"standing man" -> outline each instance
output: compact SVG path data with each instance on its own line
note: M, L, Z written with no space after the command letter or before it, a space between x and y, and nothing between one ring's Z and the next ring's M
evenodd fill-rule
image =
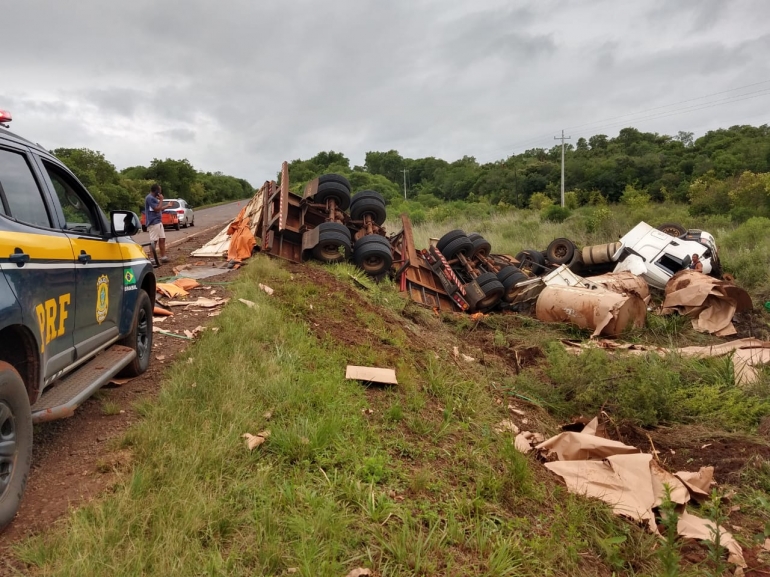
M153 247L158 243L161 256L160 261L166 264L169 260L166 255L165 240L165 231L162 222L162 210L169 207L170 203L163 205L162 187L156 183L151 186L151 192L146 196L145 203L145 213L146 225Z

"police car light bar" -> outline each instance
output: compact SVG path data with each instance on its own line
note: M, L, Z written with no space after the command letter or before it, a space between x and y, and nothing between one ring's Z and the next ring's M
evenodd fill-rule
M0 125L4 125L4 123L8 123L12 121L12 116L9 112L4 110L0 110Z

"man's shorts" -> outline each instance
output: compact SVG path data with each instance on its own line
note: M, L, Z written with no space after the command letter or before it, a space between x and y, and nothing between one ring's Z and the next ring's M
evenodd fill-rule
M156 242L160 239L165 239L165 232L164 227L162 223L150 225L147 228L151 242Z

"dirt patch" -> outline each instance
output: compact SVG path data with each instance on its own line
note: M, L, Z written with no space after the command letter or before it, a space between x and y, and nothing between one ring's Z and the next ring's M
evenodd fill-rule
M158 393L164 374L174 361L193 341L155 333L153 341L153 359L147 372L123 385L106 387L82 405L71 418L35 426L32 468L20 511L14 521L0 536L0 558L4 557L4 550L17 541L42 530L64 515L70 508L79 506L97 496L114 482L115 472L130 464L131 453L119 449L116 442L127 429L141 417L134 408L137 401L154 396ZM181 335L211 321L208 310L198 312L174 306L174 315L158 323L158 327ZM213 231L172 248L168 252L171 262L155 270L156 278L173 276L172 267L195 260L188 258L189 253L217 234ZM238 273L233 272L201 281L207 289L192 290L189 298L227 296L227 286L206 284L232 281ZM108 402L110 411L104 409ZM4 570L0 564L0 575ZM116 409L120 412L111 414Z
M607 429L611 435L626 443L637 447L645 452L651 452L651 441L662 464L671 471L696 471L703 466L714 466L714 478L719 483L738 484L740 473L748 461L754 457L770 459L770 445L760 439L747 437L743 435L719 433L701 426L682 426L670 428L660 428L648 431L631 425L623 425L618 431L610 424Z

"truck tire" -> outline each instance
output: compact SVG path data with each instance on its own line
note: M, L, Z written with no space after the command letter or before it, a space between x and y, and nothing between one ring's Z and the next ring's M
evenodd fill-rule
M349 180L345 177L339 174L329 173L331 174L326 174L319 177L319 185L329 182L334 182L343 185L350 193L351 187Z
M444 248L450 243L455 240L462 237L467 237L466 233L460 229L456 229L449 232L442 236L436 244L436 248L443 253Z
M503 296L505 291L503 284L499 281L496 273L490 272L480 274L475 280L486 296L476 303L476 309L480 311L485 312L492 309L499 303Z
M541 252L533 249L525 249L516 255L515 259L521 263L525 260L529 260L531 262L541 266L545 265L545 258Z
M318 189L314 198L315 202L319 204L325 204L329 199L334 198L337 204L338 209L345 212L350 206L351 199L349 187L337 181L327 181L329 182L319 183Z
M333 222L327 222L319 225L319 241L312 251L314 257L321 262L330 263L335 263L347 261L350 257L351 251L351 238L349 229L345 226L339 223Z
M553 264L560 265L569 264L574 257L576 250L575 244L570 240L566 238L557 238L548 245L546 252L546 257L549 262Z
M506 302L511 302L515 296L515 289L520 283L530 279L527 275L517 267L510 265L499 271L497 275L498 279L503 285L505 291L503 297Z
M33 432L31 412L27 390L21 377L10 363L0 361L0 531L12 522L18 510L30 470L32 454Z
M659 230L671 236L678 238L686 234L686 229L681 225L677 223L665 223L656 228Z
M378 235L368 235L356 241L353 253L353 259L356 265L371 276L378 276L388 271L392 267L393 257L391 245L385 237Z
M378 192L370 190L364 190L357 193L353 196L350 207L350 215L352 220L362 220L367 213L371 215L375 223L379 226L385 222L386 218L386 207L384 198Z
M467 236L463 235L456 238L446 245L441 252L447 260L453 260L458 254L462 253L467 256L473 248L473 243L469 240Z
M479 235L474 239L469 238L473 245L468 258L472 258L478 255L486 257L490 254L491 250L491 244L485 239Z
M118 376L132 378L140 375L146 371L149 366L152 349L153 334L152 329L153 310L151 298L143 289L138 289L137 298L133 318L131 331L119 344L133 349L137 354L130 364L121 370Z

